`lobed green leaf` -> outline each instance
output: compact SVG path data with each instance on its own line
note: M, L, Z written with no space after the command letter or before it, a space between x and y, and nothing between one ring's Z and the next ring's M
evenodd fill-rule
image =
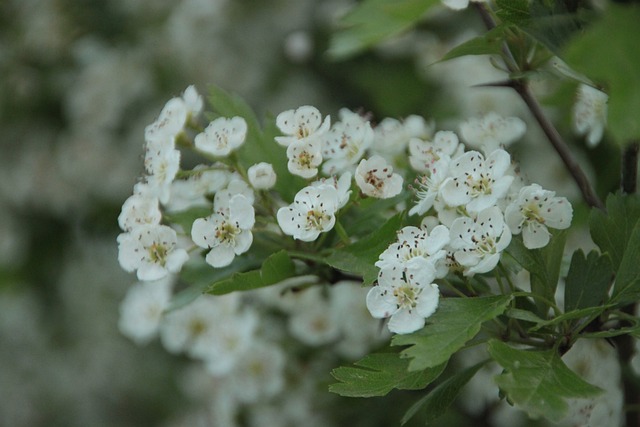
M617 273L611 300L616 303L625 304L635 302L640 300L640 221L637 221L628 241Z
M446 413L448 409L454 402L466 384L470 381L480 368L486 364L486 362L482 362L460 371L448 378L411 406L407 411L401 420L401 425L405 425L416 413L420 412L424 413L424 418L427 424L435 420Z
M234 273L231 277L215 282L208 287L204 292L215 295L221 295L236 291L243 291L255 289L272 285L295 275L295 267L291 259L285 249L273 254L264 260L260 269L251 271Z
M566 414L568 407L566 399L571 398L586 398L595 396L602 392L601 389L586 382L565 365L555 350L537 351L519 350L499 341L494 340L489 343L488 350L494 360L504 368L504 372L495 377L495 381L508 400L527 412L532 418L545 417L557 422Z
M341 367L334 369L330 374L340 382L330 385L329 391L343 396L354 397L363 397L384 396L394 389L411 390L422 389L440 376L446 364L420 371L408 371L408 361L399 357L398 353L375 353L366 356L361 360L354 363L355 367Z
M607 255L601 255L596 251L591 251L586 257L582 249L574 252L565 282L565 311L569 312L573 310L591 307L599 306L605 301L613 276L613 270L611 266L611 261Z
M434 315L428 319L428 323L424 328L417 332L405 335L395 335L390 343L394 346L410 346L401 352L402 356L412 359L409 365L409 371L417 371L441 365L447 361L470 340L477 335L480 330L482 323L495 318L505 312L513 297L509 295L494 296L473 298L451 298L443 299Z
M614 271L618 271L634 228L640 219L640 196L636 195L611 194L607 197L606 204L607 212L597 209L592 209L589 219L589 224L591 236L593 240L599 247L603 253L607 253L610 257Z
M439 0L365 0L343 17L340 23L342 28L335 33L330 41L328 55L334 59L342 59L351 56L410 28L417 23L431 6L439 4Z

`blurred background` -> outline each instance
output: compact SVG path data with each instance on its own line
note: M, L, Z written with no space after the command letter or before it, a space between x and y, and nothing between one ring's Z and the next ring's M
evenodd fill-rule
M166 101L192 84L204 95L210 83L241 95L260 117L305 104L315 105L325 114L335 115L341 106L372 113L373 120L418 114L435 121L438 129L455 128L458 119L491 111L528 119L521 103L506 89L470 88L473 84L499 80L502 74L483 57L472 57L430 67L448 48L481 28L477 17L464 11L454 15L437 7L419 28L368 53L340 62L329 61L325 54L330 34L339 18L355 3L348 0L178 0L5 0L0 3L0 426L193 426L219 425L200 415L208 403L196 362L167 353L157 341L139 347L118 331L119 305L135 278L121 270L117 261L117 215L142 170L143 128L154 121ZM314 403L319 425L395 425L406 405L397 412L373 410L380 402L342 399L326 393L331 363L318 362L318 391ZM563 168L552 159L537 182L573 198L577 190L563 178ZM538 143L519 147L519 157L533 163L547 154L545 145ZM385 402L386 407L403 396L397 393ZM530 140L540 138L537 129L531 129ZM567 120L560 112L556 118L568 128ZM249 419L238 422L259 425Z

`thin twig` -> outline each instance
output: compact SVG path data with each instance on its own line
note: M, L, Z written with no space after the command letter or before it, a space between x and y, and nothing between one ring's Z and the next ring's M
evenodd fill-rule
M604 205L593 189L586 176L573 154L553 124L544 113L540 105L530 91L524 80L511 80L510 86L514 89L525 103L540 126L550 142L558 154L581 191L583 198L589 206L598 208L604 210ZM497 25L483 3L473 3L478 11L486 27L490 30ZM518 72L517 65L511 52L506 43L503 43L502 48L505 64L510 72Z

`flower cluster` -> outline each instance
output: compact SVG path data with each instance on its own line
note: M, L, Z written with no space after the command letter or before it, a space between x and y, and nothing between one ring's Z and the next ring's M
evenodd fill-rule
M244 117L218 117L202 128L196 119L203 106L191 87L183 95L168 102L157 121L147 128L145 167L147 172L123 207L119 222L124 232L118 239L120 264L128 271L137 271L139 281L165 280L170 273L178 273L191 253L202 253L206 264L214 268L234 267L236 258L252 252L255 239L258 253L271 241L297 261L299 275L311 274L311 285L305 284L299 304L311 300L307 309L292 309L290 333L310 345L334 341L340 336L340 327L328 318L320 302L326 299L312 285L323 282L317 270L318 253L356 242L375 229L352 232L340 222L349 223L349 211L364 203L387 203L379 215L382 220L407 207L411 223L397 230L397 238L377 257L378 276L363 302L373 319L389 319L388 328L392 333L405 334L421 329L438 307L440 292L437 282L452 273L468 277L493 271L514 235L522 234L523 245L531 250L547 245L551 236L549 229L564 229L570 225L573 210L567 199L536 184L525 185L504 148L522 136L526 128L522 120L492 113L460 123L460 136L452 130L435 131L433 123L414 115L403 121L385 117L375 128L366 117L343 108L334 124L315 107L306 105L279 113L274 122L281 134L268 141L250 132ZM226 374L256 327L255 317L242 315L239 301L222 310L214 297L212 303L202 314L216 319L192 320L189 313L175 324L192 324L191 332L161 333L170 351L183 351L206 362L214 375ZM239 323L233 330L247 332L233 337L207 333L205 326L220 321L218 312L233 306ZM276 163L244 164L238 151L246 144L267 144L267 149L280 154L268 157ZM209 162L182 171L176 140L207 158ZM415 177L415 203L406 207L405 179ZM159 308L148 309L152 319L181 319L179 310L159 317ZM165 291L151 300L166 303ZM172 218L188 218L169 226ZM277 176L276 171L289 171L289 176ZM147 339L151 327L139 339Z

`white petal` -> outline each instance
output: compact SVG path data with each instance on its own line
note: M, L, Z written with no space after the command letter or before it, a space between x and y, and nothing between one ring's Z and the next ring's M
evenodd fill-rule
M205 248L211 247L217 243L217 241L214 237L215 233L215 225L210 216L206 218L199 218L195 220L192 226L191 232L191 236L194 243L200 247Z
M524 245L529 249L535 249L543 247L547 245L550 239L550 234L547 229L545 225L539 223L534 221L529 221L523 228L522 233Z
M425 319L418 313L416 309L411 310L407 309L401 309L392 315L388 325L389 330L394 333L403 334L414 332L425 326Z
M368 291L366 298L366 307L374 318L387 318L397 311L395 300L391 292L386 289L380 288L380 286L375 286Z
M435 311L438 305L439 301L439 290L437 285L435 283L424 286L420 295L416 308L418 312L422 317L426 318L432 315Z
M233 248L227 245L220 245L211 249L211 250L207 255L205 259L207 263L216 268L224 267L229 265L234 260L235 254Z

